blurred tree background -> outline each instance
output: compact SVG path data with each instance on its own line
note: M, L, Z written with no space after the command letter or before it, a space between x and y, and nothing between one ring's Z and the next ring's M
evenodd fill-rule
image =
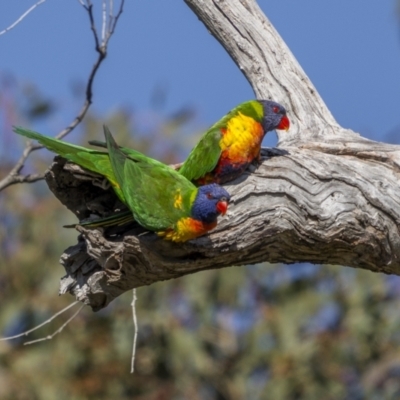
M242 399L305 400L390 400L400 399L400 278L337 266L293 265L265 264L204 272L138 289L137 313L139 332L134 375L129 374L132 347L133 329L131 306L132 294L126 293L97 314L85 308L60 335L41 343L24 346L25 341L41 338L54 332L76 309L70 310L42 329L19 339L0 342L0 400L100 400L113 399L162 400L238 400ZM76 241L77 231L60 227L75 221L75 217L55 199L43 181L32 184L13 185L0 193L0 336L11 336L36 326L73 301L71 296L58 297L58 282L64 271L57 260L64 249ZM147 111L118 107L106 115L91 111L82 124L65 139L85 146L88 140L102 138L102 124L107 123L119 142L138 149L167 163L180 162L202 133L193 131L193 120L198 116L196 108L181 108L172 112L165 107L167 92L159 85L150 96ZM64 113L73 115L82 102L82 86L71 87L76 104L45 96L34 84L21 82L12 75L0 70L0 180L8 173L19 157L24 146L24 140L11 132L12 125L33 127L45 134L52 134L51 127L60 127L60 103ZM43 172L54 157L49 151L43 150L32 153L23 172ZM388 137L380 139L398 143L398 127ZM226 93L219 88L219 94L226 97Z
M398 399L400 395L400 315L399 310L400 278L335 266L261 264L200 273L138 289L137 308L139 331L135 374L129 374L133 332L131 309L131 293L127 293L96 314L85 308L62 333L51 340L27 346L23 342L52 334L75 310L70 310L47 326L25 338L0 342L0 398L13 400L88 399L200 399L308 399ZM14 335L38 324L73 301L69 296L57 297L58 281L64 272L57 261L63 250L75 241L77 232L59 228L75 218L52 195L43 181L33 184L15 185L0 193L0 297L1 303L0 324L2 336ZM171 163L181 160L182 152L193 144L200 133L191 135L193 143L186 143L180 135L187 130L196 110L178 110L167 117L158 116L162 104L156 90L145 116L130 110L115 110L108 116L90 114L79 128L79 134L71 134L66 140L76 140L85 145L89 139L101 138L101 124L105 122L117 136L118 141ZM56 102L44 98L35 86L21 87L9 77L1 82L2 119L9 127L17 122L26 126L56 117ZM8 172L23 148L23 140L10 132L3 129L0 179ZM33 153L25 171L43 171L53 157L47 150Z

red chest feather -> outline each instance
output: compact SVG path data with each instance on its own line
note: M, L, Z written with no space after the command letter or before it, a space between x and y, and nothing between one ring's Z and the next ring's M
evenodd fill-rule
M157 232L158 235L163 237L168 240L171 240L175 242L184 242L195 238L203 235L212 229L216 227L217 221L210 223L204 223L198 220L191 218L183 218L178 221L175 228L171 228L165 231Z

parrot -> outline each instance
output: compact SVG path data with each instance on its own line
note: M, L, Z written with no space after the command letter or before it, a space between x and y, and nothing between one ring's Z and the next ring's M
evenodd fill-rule
M72 144L58 139L43 135L34 131L20 127L14 127L14 132L27 138L36 140L49 150L58 154L70 161L88 170L99 174L105 177L111 185L114 191L123 204L128 205L123 192L116 179L110 160L108 152L95 150ZM133 221L133 213L129 210L116 213L109 216L87 221L82 221L78 224L89 228L106 227L118 225L123 225ZM124 153L142 161L160 168L166 165L149 157L133 149L123 148ZM65 225L66 228L73 228L77 224ZM106 143L99 142L101 147L107 147Z
M262 140L267 132L277 129L289 130L290 122L284 107L278 103L268 100L251 100L238 105L207 130L198 143L192 150L186 160L179 169L179 173L197 185L203 185L207 183L215 183L222 184L235 179L241 175L254 160L260 161L260 153ZM95 140L88 143L100 147L106 147L105 143ZM129 153L130 148L122 147L123 152Z
M117 183L121 189L135 220L142 226L151 231L155 231L158 235L175 242L184 242L205 234L217 225L217 217L226 213L230 197L229 193L223 188L217 184L210 184L197 187L183 176L167 165L160 163L155 164L154 160L143 157L138 157L132 154L128 155L120 149L106 125L104 131L110 161Z
M277 103L269 100L252 100L240 104L214 124L202 137L177 172L198 186L211 183L223 184L240 176L249 165L255 160L259 160L262 139L267 132L274 129L289 129L290 123L284 107ZM16 127L15 132L23 136L36 140L50 150L75 163L93 172L103 175L110 183L120 200L126 205L128 204L123 191L117 181L107 152L90 149L45 136L33 131ZM133 220L132 212L126 211L93 221L79 223L90 228L125 224ZM121 151L129 157L151 163L157 166L164 165L156 160L148 158L140 152L121 146ZM91 140L90 144L102 147L107 147L106 143Z
M94 150L61 141L24 128L15 127L14 131L18 134L36 140L50 150L75 163L89 170L103 175L110 183L120 200L128 207L129 211L96 220L78 224L91 228L99 226L120 225L135 220L148 230L155 231L158 235L175 242L184 242L205 234L217 225L217 216L226 213L230 197L229 193L219 185L213 184L197 187L172 168L133 149L127 149L123 151L116 145L108 128L104 127L108 152Z
M222 184L235 179L241 175L254 160L260 161L260 153L262 140L267 132L277 129L289 130L290 122L286 114L285 108L278 103L268 100L251 100L238 105L216 123L205 133L189 155L179 170L181 174L191 181L199 185L214 183Z
M109 181L115 192L121 201L126 205L126 200L120 187L116 180L110 161L108 153L105 151L99 151L72 144L61 140L46 136L34 131L19 127L14 127L14 132L25 137L36 140L49 150L58 154L70 161L86 169L104 176ZM149 163L154 163L154 165L165 165L155 160L147 157L141 153L133 149L126 149L126 152L134 157L145 160Z

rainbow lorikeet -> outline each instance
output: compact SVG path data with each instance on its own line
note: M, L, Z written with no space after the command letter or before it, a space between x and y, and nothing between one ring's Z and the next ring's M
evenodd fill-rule
M278 103L268 100L251 100L238 105L207 130L198 143L193 149L186 160L178 170L181 174L199 186L210 182L222 184L235 179L241 175L254 160L259 160L262 140L267 132L277 129L289 130L290 122L286 114L285 108ZM105 143L97 141L89 142L96 146L105 147ZM121 147L121 150L129 154L130 148Z
M37 140L48 149L81 166L91 171L99 173L108 179L121 201L129 207L130 211L96 221L81 224L90 227L120 224L133 220L132 215L143 226L170 240L177 242L183 242L205 234L217 225L217 216L226 212L230 198L228 192L217 184L208 185L198 188L176 171L168 166L132 149L127 153L121 151L106 127L105 131L109 153L89 149L71 144L22 128L14 128L15 132L29 138Z
M46 136L34 131L19 127L13 128L16 133L28 138L36 140L48 149L60 155L66 159L88 170L99 174L105 177L111 185L120 200L126 205L128 204L124 194L115 176L110 160L108 152L104 151L95 150L72 144L61 140ZM124 211L107 217L95 219L94 221L82 222L80 224L89 228L104 227L116 225L122 225L133 220L132 212L128 211ZM148 157L133 149L124 148L124 152L128 155L134 158L155 166L160 167L166 165L156 160ZM69 225L65 227L75 227L75 225ZM107 147L105 143L103 147Z
M179 170L182 175L199 185L212 182L219 183L224 183L234 179L241 175L254 160L259 160L262 140L267 132L276 129L289 129L290 123L284 107L275 102L267 100L253 100L242 103L233 109L208 130L193 149Z
M286 111L280 104L267 100L252 100L239 105L211 127L203 136L179 170L179 173L198 185L212 182L223 183L236 178L244 171L253 160L259 159L262 140L266 132L275 129L288 129L290 124ZM124 204L128 204L124 194L117 181L107 152L90 149L74 145L22 128L15 128L16 133L38 141L50 150L79 165L89 170L102 175L109 181L119 198ZM107 226L126 223L132 220L132 213L124 212L112 216L81 224L88 227ZM122 147L121 151L128 156L157 165L164 165L155 160L150 159L133 149ZM104 143L96 141L91 143L99 146L106 147Z
M210 184L198 188L175 170L163 164L155 165L153 161L149 162L142 157L138 158L123 152L116 143L109 130L105 126L104 131L111 164L117 181L125 197L128 206L137 222L148 229L167 239L177 242L183 242L203 235L217 225L217 217L227 211L230 196L226 190L217 184Z

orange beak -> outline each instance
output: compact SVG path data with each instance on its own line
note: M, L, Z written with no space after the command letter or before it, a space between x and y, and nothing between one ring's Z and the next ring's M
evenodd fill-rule
M228 202L226 201L219 201L216 206L218 212L222 214L223 216L227 212L228 206Z
M288 131L288 130L290 127L290 123L289 119L285 114L281 119L280 123L279 124L276 129Z

